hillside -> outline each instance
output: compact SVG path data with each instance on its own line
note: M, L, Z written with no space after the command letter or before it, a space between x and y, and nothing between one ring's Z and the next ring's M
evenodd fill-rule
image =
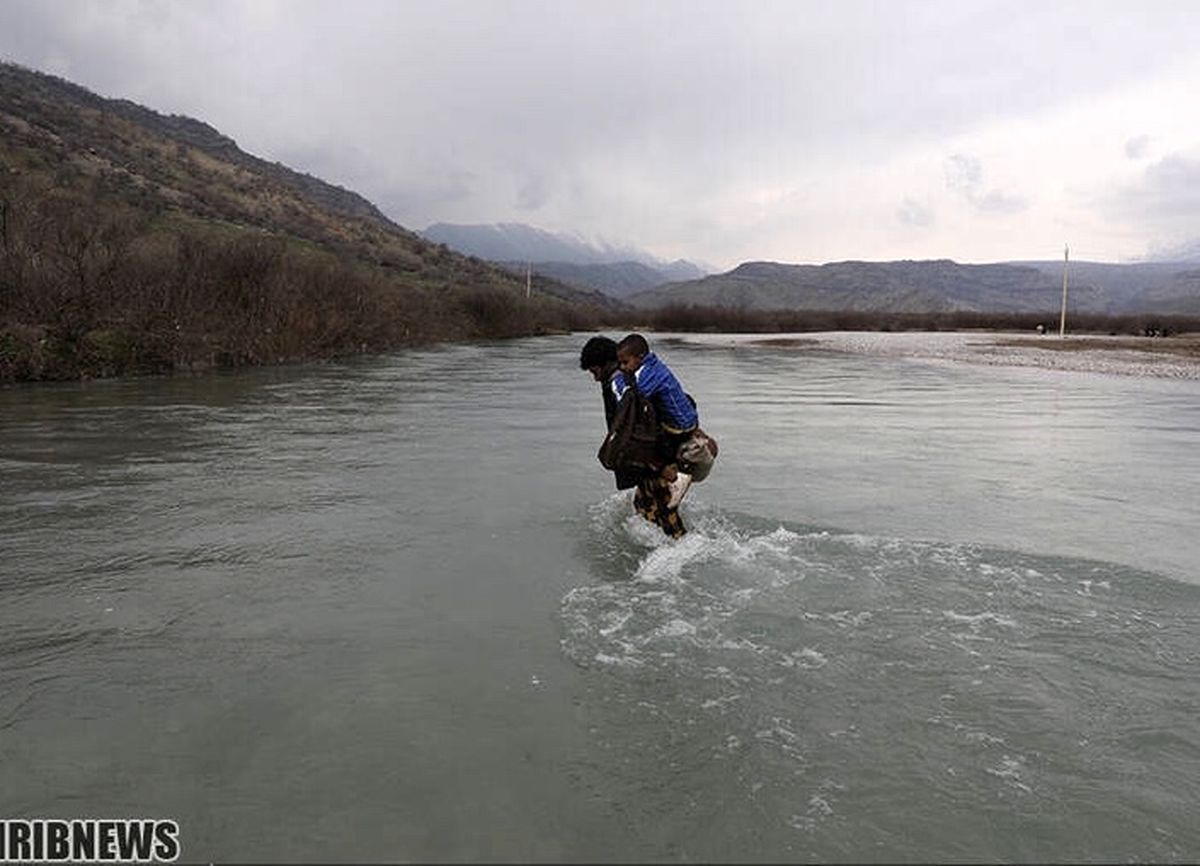
M1052 309L1057 305L1060 291L1038 269L1003 265L962 265L946 260L933 261L869 262L848 261L821 265L795 265L760 262L745 263L727 274L710 276L698 281L671 284L632 296L630 302L645 308L677 303L688 303L754 310L839 310L904 312L933 312L989 309L1005 311L1030 308Z
M1129 264L1112 264L1081 261L1069 264L1069 284L1072 289L1076 286L1091 287L1106 298L1106 312L1115 314L1128 313L1193 313L1200 309L1200 298L1194 280L1197 264L1186 262L1145 262ZM1059 261L1032 261L1011 263L1035 267L1061 285L1063 263Z
M233 140L197 119L164 115L125 100L106 99L69 82L6 63L0 66L0 380L75 377L273 362L387 349L429 340L536 333L593 323L614 303L597 292L582 292L546 277L537 279L527 300L524 278L475 258L460 255L392 222L367 200L351 191L241 151Z
M1166 314L1191 316L1200 315L1200 269L1194 269L1174 272L1167 282L1150 285L1139 290L1128 302L1129 309L1150 310Z
M672 283L635 294L627 299L639 308L658 308L682 304L713 306L749 311L794 310L908 313L946 312L1035 313L1056 311L1061 307L1062 263L1042 262L966 265L947 260L876 262L847 261L820 265L797 265L762 262L745 263L730 272L692 281ZM1171 313L1195 311L1199 297L1193 269L1171 264L1119 265L1072 263L1069 275L1069 306L1075 312L1117 314L1143 312Z

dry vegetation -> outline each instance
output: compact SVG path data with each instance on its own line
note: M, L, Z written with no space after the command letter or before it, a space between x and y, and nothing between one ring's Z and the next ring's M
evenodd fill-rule
M964 330L1021 331L1034 332L1040 324L1049 329L1057 328L1058 313L998 313L966 311L918 313L893 313L874 311L826 311L792 310L764 311L690 305L674 305L638 313L638 319L647 329L718 333L792 333L842 331L956 331ZM1154 333L1168 336L1200 331L1200 317L1147 314L1127 315L1075 314L1070 317L1071 332L1113 335L1142 335Z
M538 293L528 299L515 287L496 281L445 278L447 252L434 246L406 278L347 255L264 230L199 220L174 212L152 213L112 201L97 180L81 177L51 184L9 173L0 179L0 381L49 380L164 372L335 357L442 340L514 336L597 326L597 311Z

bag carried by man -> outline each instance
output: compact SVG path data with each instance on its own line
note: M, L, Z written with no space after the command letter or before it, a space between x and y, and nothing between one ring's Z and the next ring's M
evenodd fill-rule
M655 470L665 461L658 447L660 432L656 411L652 401L641 395L634 383L618 406L610 431L601 446L597 456L602 465L608 470ZM717 441L698 427L688 438L680 444L676 452L676 460L681 471L688 473L695 482L703 481L710 473L718 451Z
M716 440L697 427L691 436L679 446L676 456L680 470L691 475L693 482L701 482L709 475L718 452L718 446Z
M657 452L657 443L659 432L657 413L652 402L639 393L636 383L632 383L617 407L609 433L602 444L597 455L602 465L608 470L649 470L655 468L661 460Z

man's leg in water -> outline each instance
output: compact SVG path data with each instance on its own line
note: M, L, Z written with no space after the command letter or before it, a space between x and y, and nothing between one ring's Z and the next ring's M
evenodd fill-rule
M634 497L634 506L638 513L647 520L658 525L670 538L678 538L684 535L687 531L676 508L669 508L668 503L671 497L670 484L657 473L643 478L637 485Z

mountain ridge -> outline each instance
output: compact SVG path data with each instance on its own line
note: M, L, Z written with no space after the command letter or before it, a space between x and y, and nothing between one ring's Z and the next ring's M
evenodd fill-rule
M52 113L53 106L64 103L121 118L179 144L192 147L209 155L262 173L349 216L366 217L388 225L392 229L416 236L391 220L362 195L275 162L271 162L241 150L235 140L203 121L185 115L161 113L127 99L102 97L73 82L12 64L0 63L0 75L10 87L16 82L25 91L27 100L30 96L49 97L42 105L52 111L47 119L60 128L73 129L77 136L87 128ZM113 153L93 136L79 143L98 156Z
M749 310L840 310L870 312L1051 312L1061 308L1062 264L1046 261L961 264L950 259L877 261L852 260L815 265L757 261L745 262L728 272L689 281L677 281L636 293L625 299L639 309L683 304ZM1200 291L1195 266L1187 263L1142 263L1126 265L1080 262L1068 267L1068 305L1072 310L1108 314L1151 312L1189 314L1200 310Z
M532 334L594 325L617 301L540 276L530 284L504 269L428 241L394 222L360 194L239 150L235 141L200 119L162 114L124 99L107 99L65 79L0 62L0 335L0 380L62 378L267 363L382 351L430 341Z

